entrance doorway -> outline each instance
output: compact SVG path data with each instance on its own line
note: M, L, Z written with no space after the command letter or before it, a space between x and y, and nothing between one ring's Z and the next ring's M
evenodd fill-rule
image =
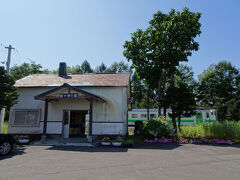
M87 113L88 115L88 111L86 110L73 110L71 111L64 111L63 129L63 134L64 138L75 137L85 137L85 129L86 125L85 124L85 119Z
M196 115L196 123L198 124L203 122L202 113L203 112L197 112Z

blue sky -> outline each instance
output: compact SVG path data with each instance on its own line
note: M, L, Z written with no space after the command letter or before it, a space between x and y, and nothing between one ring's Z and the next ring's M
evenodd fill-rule
M12 56L12 64L18 64L26 61L33 60L49 69L56 69L60 61L64 61L71 66L81 64L86 58L94 68L103 61L107 66L116 61L123 61L127 62L123 55L123 45L125 41L130 39L130 34L139 28L145 29L151 19L153 14L159 10L167 13L172 8L180 10L186 6L192 11L202 13L201 24L202 22L202 33L198 40L200 44L200 50L193 53L193 56L189 58L188 64L193 67L196 76L199 74L211 64L223 60L231 61L235 66L240 67L240 10L240 0L138 0L43 0L39 1L25 0L14 0L8 1L4 0L0 0L0 45L0 61L6 59L7 53L3 46L10 44L17 49Z

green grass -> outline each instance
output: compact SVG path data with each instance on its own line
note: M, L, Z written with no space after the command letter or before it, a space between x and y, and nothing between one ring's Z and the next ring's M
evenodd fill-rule
M240 137L240 122L228 121L230 122L225 121L227 122L208 123L205 123L196 125L188 126L182 126L182 132L178 134L181 135L183 135L187 137L203 137L210 136L224 138L228 137L229 138Z
M8 122L4 122L3 127L3 132L1 133L6 134L7 134L8 126Z

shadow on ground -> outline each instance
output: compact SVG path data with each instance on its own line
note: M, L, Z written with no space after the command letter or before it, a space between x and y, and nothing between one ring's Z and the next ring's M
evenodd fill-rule
M240 144L234 144L230 145L224 144L193 144L195 145L202 146L206 146L219 147L223 147L236 148L240 148Z
M16 156L23 155L25 152L26 147L24 146L17 146L10 154L6 155L0 155L0 160L8 159Z
M135 145L135 148L144 149L155 149L168 150L172 150L182 146L183 145L185 144L165 144L151 143L153 144L149 143L137 143L139 144ZM224 144L193 144L191 145L200 146L208 146L217 147L215 148L219 147L223 147L236 148L240 148L240 144L234 144L230 145Z
M152 143L153 144L149 143L147 143L141 142L143 143L138 142L140 143L136 143L134 146L135 149L154 149L159 150L157 149L162 150L173 150L181 146L180 144L166 144Z
M127 152L128 150L128 148L110 147L101 147L103 146L95 147L85 147L69 146L52 146L52 147L45 149L47 150L51 150L66 151L70 151L87 152L93 153L96 152Z
M106 147L102 146L92 147L85 147L67 146L53 146L46 149L47 150L51 150L66 151L70 151L87 152L93 153L96 152L128 152L128 149L146 149L163 150L172 150L177 148L181 146L182 145L174 144L152 144L142 143L138 143L133 146L134 147L129 148L125 147Z

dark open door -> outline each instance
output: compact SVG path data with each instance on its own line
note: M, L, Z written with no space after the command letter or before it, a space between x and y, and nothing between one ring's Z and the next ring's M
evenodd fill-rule
M88 112L89 111L71 111L70 118L70 123L69 134L71 137L78 136L82 137L85 136L85 126L86 128L85 121L85 117Z

